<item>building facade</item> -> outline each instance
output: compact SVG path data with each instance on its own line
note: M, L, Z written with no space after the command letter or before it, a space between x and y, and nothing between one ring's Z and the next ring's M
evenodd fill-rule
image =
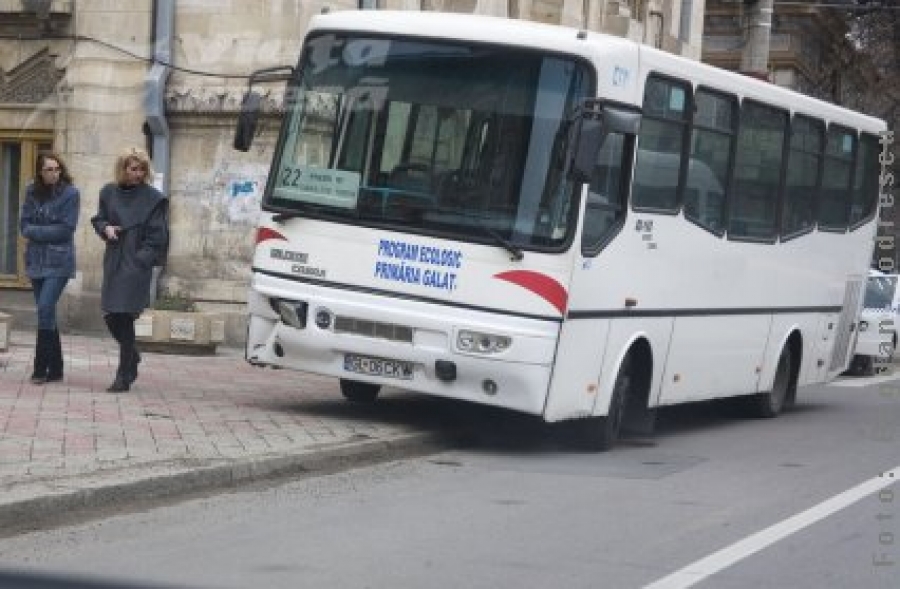
M96 210L99 189L112 179L115 156L126 147L139 146L150 150L158 174L155 183L171 197L170 251L158 287L194 299L200 309L226 313L226 341L243 342L245 300L260 200L279 124L280 88L274 84L266 87L268 116L264 117L252 150L244 154L232 148L235 122L249 72L266 67L296 64L307 20L323 10L424 10L472 13L545 22L612 33L699 60L705 0L281 0L263 3L209 0L0 0L0 309L15 314L19 325L33 323L33 304L23 262L24 242L18 234L18 213L25 186L33 176L36 154L43 149L55 149L66 161L82 194L81 221L76 235L77 275L69 284L60 306L62 328L94 332L104 326L99 309L102 245L87 222Z
M884 93L877 70L864 54L857 51L848 35L849 29L847 21L840 12L812 4L805 6L799 3L775 4L771 22L768 57L768 81L837 104L884 118L894 107L899 97ZM746 48L749 11L745 3L731 0L708 0L706 9L701 58L703 62L732 71L740 71L741 59Z

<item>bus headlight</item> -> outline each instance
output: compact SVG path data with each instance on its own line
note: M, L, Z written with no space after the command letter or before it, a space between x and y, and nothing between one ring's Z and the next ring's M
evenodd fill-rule
M457 347L461 352L484 354L494 354L502 352L508 349L511 344L511 338L507 336L486 333L467 330L459 330L457 338Z

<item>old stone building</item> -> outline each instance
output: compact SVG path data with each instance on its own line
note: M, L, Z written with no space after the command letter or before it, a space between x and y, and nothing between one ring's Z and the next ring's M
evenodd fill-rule
M19 326L33 322L33 305L22 259L24 244L17 231L21 195L34 173L35 156L40 149L55 149L66 159L82 195L81 222L76 236L78 272L69 284L60 309L63 329L95 331L103 326L99 309L102 245L87 222L96 209L100 186L111 180L113 160L122 149L136 144L151 151L158 174L155 182L171 196L171 245L159 287L194 298L200 308L227 313L226 338L233 343L242 342L244 305L259 204L278 124L279 87L267 88L271 115L265 118L252 151L245 153L232 150L233 127L249 72L259 68L296 63L307 20L322 10L390 9L465 12L546 22L607 32L699 59L705 0L283 0L261 3L218 0L0 0L0 310L14 313Z
M897 99L877 90L879 79L878 73L864 54L856 50L848 35L848 24L844 14L835 10L814 5L805 6L798 3L780 5L775 3L769 43L768 78L773 83L858 110L881 116L888 110L888 101ZM746 30L748 14L745 4L719 0L711 0L707 3L703 39L702 60L706 63L738 72L747 41Z
M890 129L897 129L900 124L900 95L895 84L889 84L869 57L858 49L852 41L846 15L834 9L791 3L781 5L775 3L769 45L768 78L772 83L884 119ZM746 46L748 11L744 3L737 3L726 0L708 0L703 37L702 61L734 72L740 70L742 54ZM873 255L873 266L888 253L894 260L894 268L900 267L900 218L898 206L883 206L881 212L882 224L879 228L879 235L894 236L880 242ZM896 175L898 166L895 162L886 169ZM885 252L884 244L889 244L889 252Z

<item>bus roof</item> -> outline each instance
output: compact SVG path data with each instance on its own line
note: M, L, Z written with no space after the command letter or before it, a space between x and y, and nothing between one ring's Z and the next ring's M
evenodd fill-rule
M793 112L824 119L829 122L836 121L872 133L878 133L888 128L884 121L777 85L696 61L688 59L647 46L640 46L642 69L654 71L690 80L713 89L726 90L741 97L789 109Z
M457 40L508 45L566 53L590 58L596 54L596 49L578 37L579 29L529 21L483 15L411 11L369 10L350 10L317 15L311 21L309 30L348 30L405 35L435 39ZM602 35L604 42L633 51L636 45L631 41L617 37Z
M643 71L653 71L693 81L697 84L733 93L742 98L747 98L789 109L793 112L842 123L872 133L878 133L888 128L884 121L773 84L659 50L627 39L590 31L585 33L575 28L493 16L413 11L365 10L348 10L316 15L311 21L309 30L358 31L404 35L425 38L491 43L570 54L601 63L601 58L612 53L637 55ZM637 96L643 96L643 86L637 89Z

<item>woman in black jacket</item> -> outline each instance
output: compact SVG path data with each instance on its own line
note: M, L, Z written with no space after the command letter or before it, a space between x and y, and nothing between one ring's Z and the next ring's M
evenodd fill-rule
M57 153L38 153L33 182L28 185L20 216L20 232L27 241L25 257L26 272L32 283L37 311L37 332L32 383L40 384L63 380L63 356L56 316L56 306L69 279L75 276L75 252L74 237L80 211L80 195L64 162Z
M115 181L103 187L100 192L98 213L91 220L94 229L106 243L103 264L103 277L101 295L101 306L108 329L119 345L119 362L114 381L107 391L112 392L127 391L137 377L137 366L140 360L135 341L134 321L149 304L153 266L160 262L168 240L166 197L150 184L152 173L149 157L145 151L131 147L117 158L115 166Z

